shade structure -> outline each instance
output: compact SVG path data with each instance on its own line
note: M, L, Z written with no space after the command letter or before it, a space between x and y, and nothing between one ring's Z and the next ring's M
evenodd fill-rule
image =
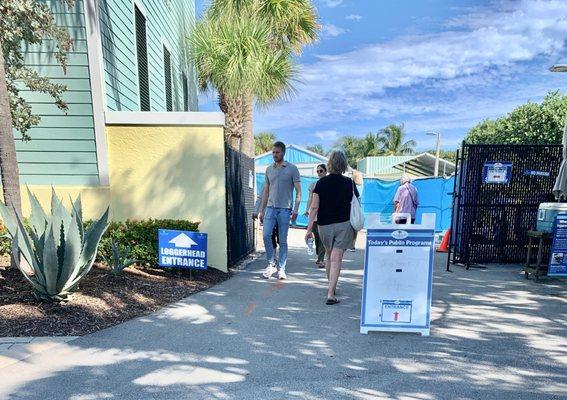
M557 178L553 189L553 193L559 202L562 198L567 198L567 115L565 121L562 143L563 145L563 158Z
M410 173L419 176L434 176L436 158L437 157L429 153L422 153L412 157L412 158L394 166L393 168L401 171ZM439 158L439 174L442 176L451 176L455 171L456 165L449 161Z

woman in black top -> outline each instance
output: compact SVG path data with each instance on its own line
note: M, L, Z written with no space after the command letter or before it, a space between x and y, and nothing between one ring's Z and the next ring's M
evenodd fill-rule
M359 198L358 191L352 180L342 175L348 168L347 160L343 151L338 150L332 152L329 157L328 168L329 175L320 179L314 188L309 215L309 223L306 235L306 240L313 236L313 227L315 219L317 219L319 233L326 252L326 268L329 284L326 304L335 304L339 302L335 296L335 291L342 265L342 261L345 250L353 248L355 233L350 223L350 212L353 193Z

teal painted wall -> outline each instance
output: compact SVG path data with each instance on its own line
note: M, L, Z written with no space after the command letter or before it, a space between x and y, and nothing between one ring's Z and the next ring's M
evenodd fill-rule
M171 54L172 72L173 111L183 111L183 90L181 76L182 72L186 73L189 83L189 109L197 112L197 88L195 71L189 62L186 52L187 37L195 21L195 9L194 0L136 0L146 17L146 23L150 96L150 106L152 111L166 111L163 51L163 42L167 43ZM134 16L134 0L99 0L99 13L104 66L107 109L114 111L136 111L140 109L139 103Z
M65 84L68 90L63 95L69 106L67 116L55 106L52 98L48 95L27 90L22 86L21 94L30 104L34 113L41 116L40 124L28 131L33 140L25 143L21 139L21 133L14 129L21 180L21 184L72 185L99 185L91 93L88 62L85 24L83 10L83 0L78 0L69 12L60 0L43 0L51 6L59 26L67 27L74 42L74 48L69 54L68 70L66 75L55 58L53 41L45 40L41 45L25 46L25 63L37 70L39 74L52 78L53 82Z

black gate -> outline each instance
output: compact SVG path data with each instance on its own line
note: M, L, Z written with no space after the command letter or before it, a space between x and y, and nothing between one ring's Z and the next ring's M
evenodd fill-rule
M251 253L254 249L254 226L252 216L255 204L254 187L254 159L245 155L227 146L225 147L226 168L227 218L228 246L228 260L229 266L234 265Z
M453 234L451 242L453 251L452 263L461 263L467 266L480 262L511 263L525 262L528 238L526 231L535 228L539 203L554 201L552 190L562 160L562 145L480 145L464 144L458 154L456 188L453 208L452 223ZM497 162L504 164L511 163L511 177L508 183L485 183L484 176L485 164Z

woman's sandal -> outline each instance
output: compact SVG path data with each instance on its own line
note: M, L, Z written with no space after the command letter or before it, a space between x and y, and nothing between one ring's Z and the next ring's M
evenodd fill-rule
M326 304L327 305L332 305L340 303L340 300L336 299L327 299Z

